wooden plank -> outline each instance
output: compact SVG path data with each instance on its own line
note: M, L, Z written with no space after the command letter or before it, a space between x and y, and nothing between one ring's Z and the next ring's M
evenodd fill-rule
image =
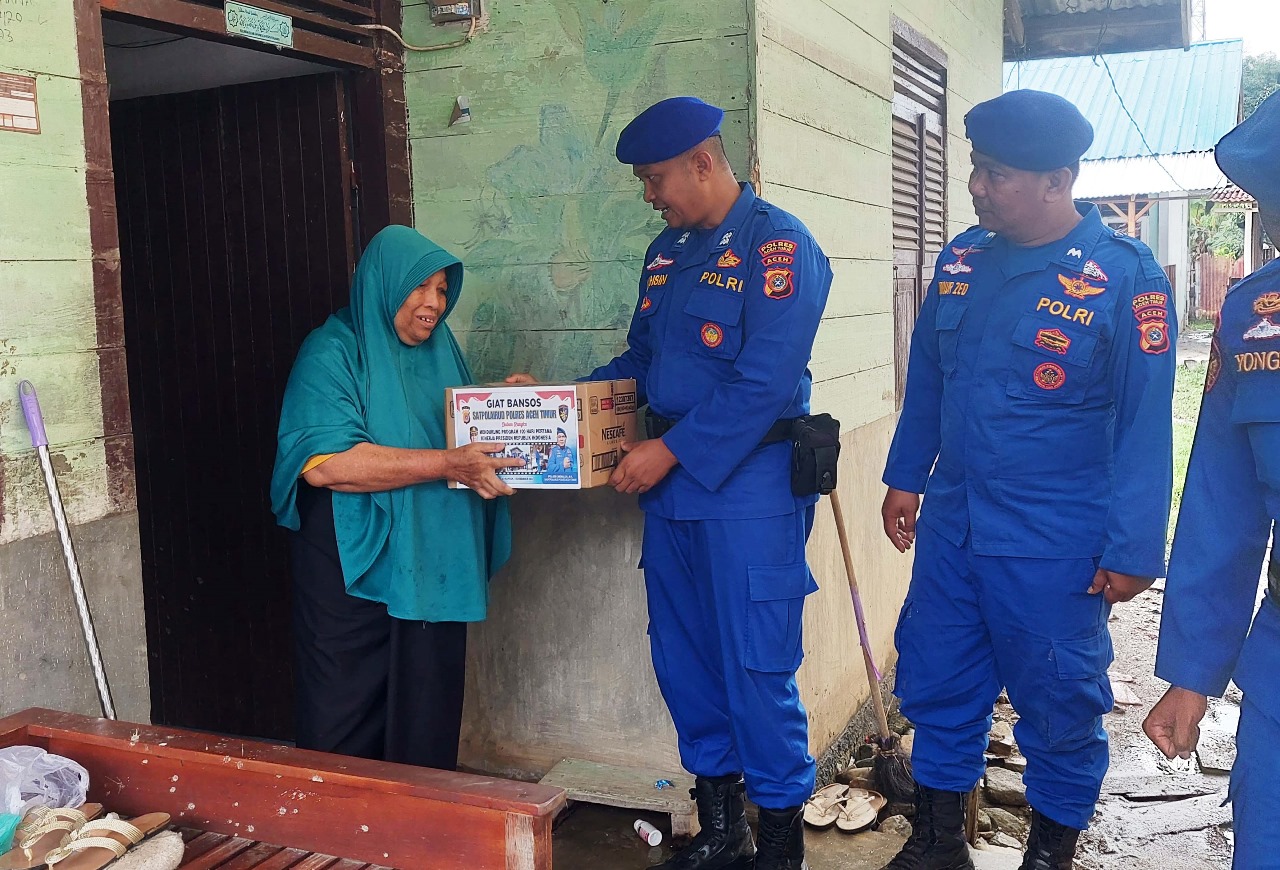
M1025 56L1036 58L1077 55L1083 45L1102 54L1143 49L1185 48L1183 25L1180 12L1181 3L1141 8L1114 9L1084 14L1040 16L1025 19ZM1009 45L1009 55L1015 57L1024 55L1017 45ZM1100 28L1105 19L1106 28Z
M221 842L194 859L185 858L182 867L186 870L212 870L220 867L226 862L243 853L253 845L253 841L235 837L231 837Z
M339 859L330 856L310 854L300 862L290 869L293 870L328 870L336 865Z
M889 203L891 191L890 155L816 130L770 112L762 111L757 115L757 145L766 179L804 190L820 193L841 189L843 197L874 205Z
M86 172L83 167L28 165L19 170L0 173L0 200L7 204L0 212L0 261L31 260L87 260L91 255L89 216L85 207ZM40 137L12 137L24 141Z
M814 384L812 401L813 407L830 413L840 420L844 431L851 431L895 413L894 372L893 364L885 356L885 363L874 368Z
M337 757L279 747L33 709L0 722L0 745L31 744L78 759L91 771L95 798L102 797L123 814L137 813L136 805L177 815L182 805L184 821L230 838L202 835L191 842L192 852L212 843L190 867L213 868L229 853L249 849L252 841L237 839L236 834L250 835L318 852L293 868L359 870L372 858L375 867L498 868L507 866L507 838L511 815L533 816L532 824L520 827L534 836L532 870L550 870L550 821L565 799L563 791L522 783L504 783L488 778ZM356 857L339 861L319 857L339 851Z
M814 342L813 359L810 366L815 383L830 380L873 369L892 359L894 329L892 313L878 313L850 317L830 318L822 321Z
M1004 0L1005 22L1005 28L1011 43L1020 49L1025 47L1026 37L1022 10L1021 5L1021 0Z
M543 777L540 784L565 790L570 800L662 813L686 814L693 808L688 792L694 786L694 777L682 771L666 771L625 767L599 763L578 759L564 759ZM654 786L660 779L672 782L672 787L659 789Z
M232 839L229 835L210 832L204 832L189 828L183 828L182 832L184 839L188 838L184 857L184 861L196 860L207 853Z
M309 853L296 849L289 848L281 849L273 846L275 853L258 864L252 865L252 870L294 870L302 866L302 862L309 857ZM244 868L225 868L225 870L248 870L248 866Z
M284 851L281 847L267 844L249 842L246 848L224 863L207 865L218 870L261 870L269 863ZM275 867L288 867L290 863L296 863L297 858L287 855L288 863L276 862ZM193 870L200 865L198 861L194 863L182 865L183 870ZM299 857L304 853L298 852Z
M347 22L321 13L312 12L291 3L268 0L255 0L255 6L293 17L295 24L295 42L297 34L312 30L324 31L346 37L346 41L372 42L373 36L370 31ZM368 9L359 9L361 20L372 20ZM303 26L300 31L297 26L300 22ZM221 11L221 5L215 8Z
M887 260L865 260L831 259L834 277L823 319L836 319L853 316L889 313L892 303L893 265Z
M182 0L102 0L102 10L114 13L141 24L160 24L186 32L204 35L230 44L259 49L262 43L226 33L225 13L220 9ZM373 67L376 63L372 46L359 46L334 38L301 30L294 30L294 49L276 49L284 54L314 60L334 62L353 67Z
M830 258L871 260L886 258L890 244L891 211L883 205L875 205L848 199L835 183L828 192L820 193L795 188L772 180L769 184L769 201L800 217L813 234L825 254Z
M88 259L70 260L18 260L0 261L0 287L4 288L5 299L3 335L0 339L0 355L19 354L37 356L54 353L73 353L94 345L96 333L96 315L92 294L93 272Z
M847 17L819 0L804 0L800 3L783 0L759 0L756 5L756 13L762 37L780 44L845 79L888 100L892 95L892 86L889 74L891 59L889 44L890 25L885 4L876 4L854 17Z
M761 40L757 65L757 83L760 108L844 139L884 153L890 151L887 103L882 96L863 87L771 40Z
M287 5L294 8L308 8L320 11L329 11L338 13L354 20L373 21L376 17L371 6L363 3L355 3L344 0L292 0Z

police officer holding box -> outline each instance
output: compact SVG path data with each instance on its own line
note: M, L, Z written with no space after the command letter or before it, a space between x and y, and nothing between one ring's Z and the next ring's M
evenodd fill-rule
M1034 818L1023 870L1066 870L1094 809L1109 758L1101 718L1114 704L1106 672L1113 655L1107 624L1111 604L1133 598L1164 572L1164 548L1171 489L1171 405L1176 321L1168 281L1146 246L1104 226L1096 207L1071 200L1079 160L1092 143L1093 129L1072 104L1052 94L1023 90L975 106L964 120L973 149L969 187L980 224L955 238L941 254L913 335L904 406L883 478L889 488L883 508L885 532L901 552L917 544L912 581L899 621L897 691L905 715L917 726L912 759L919 788L914 833L889 867L895 870L958 870L971 867L963 832L963 796L981 779L993 704L1004 686L1019 714L1017 740L1029 763L1024 779Z
M1231 775L1236 870L1260 870L1280 863L1280 679L1280 554L1272 544L1268 595L1254 617L1263 558L1280 512L1280 261L1273 261L1233 288L1223 304L1206 377L1205 392L1172 551L1155 673L1173 685L1147 718L1144 730L1168 757L1189 757L1196 745L1208 695L1221 696L1233 677L1245 694L1237 734L1238 756ZM1258 201L1264 225L1274 240L1280 232L1280 96L1275 94L1218 144L1215 157L1224 174Z
M806 367L833 277L826 258L806 228L794 217L757 197L750 185L737 183L719 137L724 111L692 97L662 100L636 117L620 134L615 155L644 183L644 197L668 224L647 250L626 352L588 376L593 380L633 378L649 411L650 439L630 446L610 481L622 493L638 493L646 516L643 549L654 670L676 727L683 765L696 776L695 797L702 829L689 847L661 866L664 870L805 869L801 807L814 790L815 764L808 750L807 720L794 677L802 658L801 621L804 597L817 589L804 558L816 497L792 494L792 421L808 413L812 378ZM745 818L744 793L760 807L758 854Z

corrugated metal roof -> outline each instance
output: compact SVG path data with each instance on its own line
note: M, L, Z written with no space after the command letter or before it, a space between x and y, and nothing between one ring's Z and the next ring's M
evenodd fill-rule
M1243 64L1243 41L1238 39L1194 44L1187 50L1176 49L1103 55L1115 81L1114 87L1101 58L1085 57L1043 59L1005 64L1005 90L1029 88L1054 92L1075 103L1095 127L1096 139L1085 160L1123 158L1208 151L1238 122ZM1124 110L1126 106L1140 127L1150 150Z
M1080 177L1074 185L1073 194L1078 199L1098 199L1110 197L1135 195L1181 194L1186 192L1206 193L1219 188L1228 181L1218 168L1211 151L1187 154L1165 155L1158 158L1142 157L1082 162Z
M1181 6L1184 0L1020 0L1024 17L1063 14L1086 13L1111 9L1119 9L1174 6Z

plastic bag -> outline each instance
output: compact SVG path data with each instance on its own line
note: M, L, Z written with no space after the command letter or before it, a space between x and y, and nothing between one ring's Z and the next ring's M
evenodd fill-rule
M15 746L0 749L0 813L22 815L38 805L53 808L78 808L84 804L89 786L89 775L86 769L72 760L52 754L34 746Z

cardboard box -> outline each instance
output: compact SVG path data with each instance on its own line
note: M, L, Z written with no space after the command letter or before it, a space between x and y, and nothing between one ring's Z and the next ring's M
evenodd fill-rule
M452 448L475 441L504 443L505 455L525 459L526 467L507 470L499 476L514 489L583 489L605 485L621 457L621 443L638 439L635 380L628 379L560 385L507 386L495 385L452 388L446 391L448 447Z

